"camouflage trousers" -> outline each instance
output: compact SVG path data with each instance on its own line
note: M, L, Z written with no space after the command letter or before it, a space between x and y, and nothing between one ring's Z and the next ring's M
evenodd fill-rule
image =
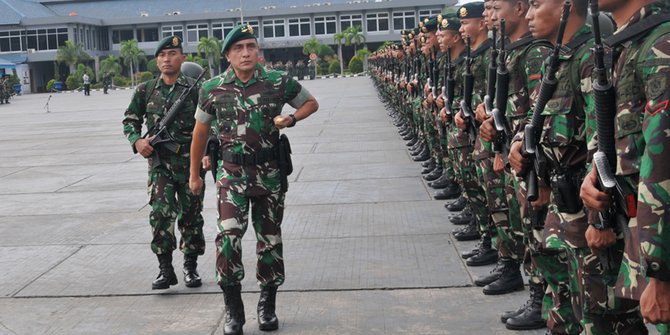
M256 253L257 257L256 270L256 277L261 287L272 283L276 286L283 284L285 277L283 257L283 247L281 235L281 225L283 217L285 193L268 193L250 196L232 191L228 188L220 187L218 194L218 217L217 221L218 231L216 238L216 260L217 282L220 286L236 285L243 280L245 273L242 258L242 239L247 229L249 220L249 215L251 211L251 220L256 236Z
M501 206L496 210L499 212L506 211L507 204L504 198L495 199L495 192L494 188L496 187L500 188L494 177L487 173L492 170L492 159L487 158L482 159L474 160L476 175L480 190L484 208L482 210L487 219L486 220L478 221L480 234L483 236L496 237L496 228L494 225L495 222L492 216L494 209L491 205L497 203ZM500 220L504 215L495 217ZM500 240L496 240L496 244L498 244Z
M149 171L148 190L150 198L151 213L149 222L152 228L152 236L151 249L156 254L171 254L177 245L174 230L176 222L181 235L179 248L184 254L193 255L203 255L205 250L205 242L202 229L204 222L201 212L203 207L204 189L201 195L197 196L191 193L188 183L189 175L189 162L185 160L169 163L167 159L163 159L164 163Z
M472 146L466 146L455 149L457 158L458 165L460 168L460 176L462 183L461 185L465 191L464 195L468 202L479 225L487 227L490 225L489 214L486 205L486 198L485 191L477 175L476 165L472 158Z
M426 109L423 109L425 138L429 151L431 157L436 163L440 164L442 163L441 148L441 142L438 135L438 132L435 126L434 118L432 112L430 108Z

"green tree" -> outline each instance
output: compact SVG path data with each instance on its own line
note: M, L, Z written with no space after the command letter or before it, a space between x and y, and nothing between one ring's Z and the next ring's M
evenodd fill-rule
M308 55L313 54L311 53L317 54L317 58L314 62L315 68L315 75L317 74L318 62L318 54L321 50L321 43L315 38L317 37L312 37L310 40L303 45L303 54Z
M121 74L122 68L119 58L113 55L111 55L103 59L100 63L100 70L103 74L106 73L111 73L113 77L114 75Z
M76 45L69 40L65 40L65 45L58 47L56 58L57 62L64 63L68 65L71 73L75 72L75 66L80 63L91 59L90 55L84 51L84 46L80 43L76 44Z
M196 54L189 54L187 55L186 56L186 61L195 63L203 67L207 66L207 60L205 60Z
M353 57L352 57L349 63L349 71L354 74L363 72L363 63L362 59L356 56L355 56Z
M335 43L337 44L338 50L338 57L340 65L340 73L344 73L344 63L342 55L342 45L346 40L346 34L343 32L339 32L335 34L334 34L333 38Z
M200 56L208 60L208 65L211 77L215 76L214 69L214 63L218 71L217 73L220 73L220 60L221 56L222 42L218 38L214 37L201 37L200 41L197 47L197 50Z
M147 63L147 70L151 72L156 77L160 75L160 71L157 65L157 59L155 58L150 60Z
M366 39L362 32L361 26L351 26L344 31L345 35L345 45L348 46L354 45L354 50L358 49L358 45L365 43Z
M120 51L121 56L123 59L125 64L129 66L130 75L131 81L131 85L135 87L135 80L134 75L137 69L138 71L140 62L145 62L146 58L145 53L138 46L138 42L134 39L130 40L122 41Z

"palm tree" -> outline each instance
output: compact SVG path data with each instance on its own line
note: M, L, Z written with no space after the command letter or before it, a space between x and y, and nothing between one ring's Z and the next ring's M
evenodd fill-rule
M346 29L344 33L345 33L346 38L345 39L345 46L349 46L353 44L356 51L358 48L356 47L360 44L365 43L366 40L364 34L363 36L362 30L360 26L351 26Z
M131 80L131 84L134 88L135 84L135 80L134 75L136 67L139 68L139 63L142 61L146 61L146 57L144 52L138 47L138 43L136 39L132 39L130 40L122 41L120 51L121 56L123 59L125 64L129 66L130 76Z
M79 43L75 45L72 41L66 39L65 45L58 47L57 54L57 62L67 64L69 67L70 73L75 73L75 66L79 63L90 59L91 57L84 50L83 44Z
M201 37L200 41L197 47L197 50L201 57L203 56L207 59L211 78L215 75L214 70L214 65L216 62L218 71L220 74L220 63L222 43L218 38L214 37Z
M333 38L338 47L338 56L340 64L340 73L343 74L344 72L344 63L342 55L342 45L346 40L346 36L345 32L339 32L335 34L334 34Z
M104 59L100 62L100 71L104 73L108 72L109 73L113 75L120 74L122 69L120 63L120 59L113 55L111 55Z
M321 49L321 45L316 38L317 37L312 37L310 40L303 45L303 54L308 55L312 54L313 53L318 55ZM318 57L314 60L315 70L315 75L317 74L317 70Z

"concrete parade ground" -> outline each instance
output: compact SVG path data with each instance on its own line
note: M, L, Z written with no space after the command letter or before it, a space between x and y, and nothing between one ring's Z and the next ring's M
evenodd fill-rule
M0 334L223 334L223 297L214 276L215 200L214 184L208 173L204 214L207 251L198 261L203 287L193 289L183 286L181 252L175 252L174 264L180 283L167 290L151 290L151 282L158 272L158 263L150 248L149 206L146 188L147 162L133 153L122 133L123 114L133 91L121 90L105 95L101 92L52 94L46 110L49 94L36 94L14 97L9 105L0 105L0 296ZM432 191L421 178L421 165L413 162L368 77L314 80L302 82L320 102L320 111L285 132L291 140L295 168L287 195L283 229L286 282L279 290L277 308L281 328L271 334L544 334L544 330L521 332L507 330L498 318L502 311L516 308L528 299L528 290L499 296L486 296L472 282L479 275L488 274L492 266L468 268L459 254L472 248L476 242L456 242L450 232L457 227L451 224L443 201L432 200ZM242 285L246 314L245 334L259 334L255 311L259 289L255 277L255 239L251 226L243 242L246 276Z

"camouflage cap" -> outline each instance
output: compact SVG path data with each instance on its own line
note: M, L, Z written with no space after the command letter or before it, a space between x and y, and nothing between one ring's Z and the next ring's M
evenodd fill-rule
M226 36L223 42L222 48L222 52L225 53L230 46L235 43L242 40L249 39L256 39L258 38L254 35L254 31L252 26L248 24L242 24L237 26L230 32Z
M457 15L452 14L442 15L442 14L438 16L439 21L438 28L441 31L450 30L455 31L459 31L460 27L461 26L460 21L456 16Z
M460 19L479 18L483 18L484 8L484 2L471 2L463 5L459 8L458 12L458 18Z
M163 50L168 49L182 49L182 39L178 36L174 35L176 36L169 36L164 38L160 41L158 43L154 56L157 57L159 53Z
M437 16L435 16L428 18L424 19L424 21L420 22L421 32L425 33L432 32L433 32L437 30L438 23Z

